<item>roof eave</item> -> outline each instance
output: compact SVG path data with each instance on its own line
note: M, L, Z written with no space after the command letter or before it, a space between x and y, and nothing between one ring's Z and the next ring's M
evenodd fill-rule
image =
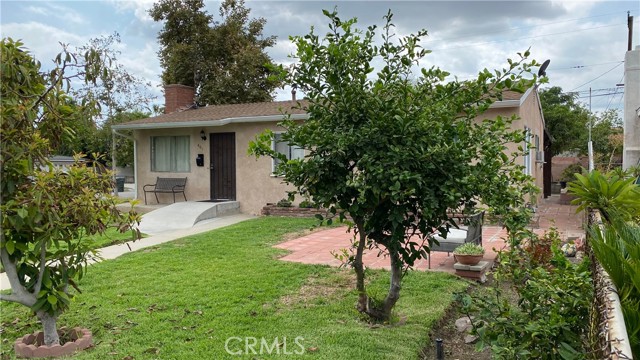
M138 124L124 124L111 126L113 129L120 130L136 130L155 129L178 128L205 127L209 127L222 126L230 124L245 123L254 123L280 121L284 119L286 115L267 115L269 116L247 117L240 117L228 118L217 120L182 121L176 122L157 122ZM308 114L294 114L289 116L293 120L308 120Z

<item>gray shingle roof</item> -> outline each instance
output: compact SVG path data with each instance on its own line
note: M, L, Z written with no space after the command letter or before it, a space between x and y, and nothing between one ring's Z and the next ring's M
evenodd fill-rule
M305 112L297 109L292 108L299 103L304 104L304 102L290 101L280 101L276 102L249 103L239 104L215 105L185 110L143 119L136 120L122 124L124 125L152 124L153 123L175 123L186 122L211 121L235 118L251 118L256 117L280 115L284 112L291 114L305 114Z

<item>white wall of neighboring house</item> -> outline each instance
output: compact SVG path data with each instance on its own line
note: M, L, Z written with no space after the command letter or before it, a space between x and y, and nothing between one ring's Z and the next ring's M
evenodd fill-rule
M640 46L636 46L635 50L628 51L625 56L625 79L624 102L624 133L623 156L623 169L627 169L632 166L638 165L640 158Z

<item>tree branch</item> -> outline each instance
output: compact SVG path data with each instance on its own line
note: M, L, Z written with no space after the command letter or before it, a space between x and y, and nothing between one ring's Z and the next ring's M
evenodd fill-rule
M37 294L40 292L43 278L46 267L46 241L42 241L41 244L40 263L40 267L36 284L35 283L34 293Z
M12 290L12 294L0 294L0 300L4 300L8 301L17 302L30 307L34 305L36 300L35 295L29 293L26 289L20 282L15 263L9 258L9 254L4 247L0 249L0 257Z
M29 296L21 296L17 294L0 294L0 301L6 301L18 303L28 307L32 307L35 303L35 297Z

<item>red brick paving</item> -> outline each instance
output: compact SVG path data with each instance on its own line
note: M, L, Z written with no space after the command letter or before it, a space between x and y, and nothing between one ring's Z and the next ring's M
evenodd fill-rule
M339 252L343 249L349 249L353 235L346 232L346 226L317 232L278 244L276 248L292 251L280 260L310 264L324 264L332 266L338 266L342 263L333 256L332 252ZM584 233L582 226L583 214L576 214L576 206L558 204L560 196L556 195L542 201L537 210L539 217L539 227L533 230L540 235L554 223L563 239L583 237ZM496 256L495 250L499 250L505 247L506 230L498 226L484 225L483 230L483 246L485 250L485 260L494 260ZM431 270L454 273L453 265L454 261L453 255L442 252L434 252L431 256ZM365 266L371 268L380 268L389 269L389 260L385 255L378 256L379 251L375 249L365 251L363 258ZM418 270L428 270L428 259L421 259L413 267Z

